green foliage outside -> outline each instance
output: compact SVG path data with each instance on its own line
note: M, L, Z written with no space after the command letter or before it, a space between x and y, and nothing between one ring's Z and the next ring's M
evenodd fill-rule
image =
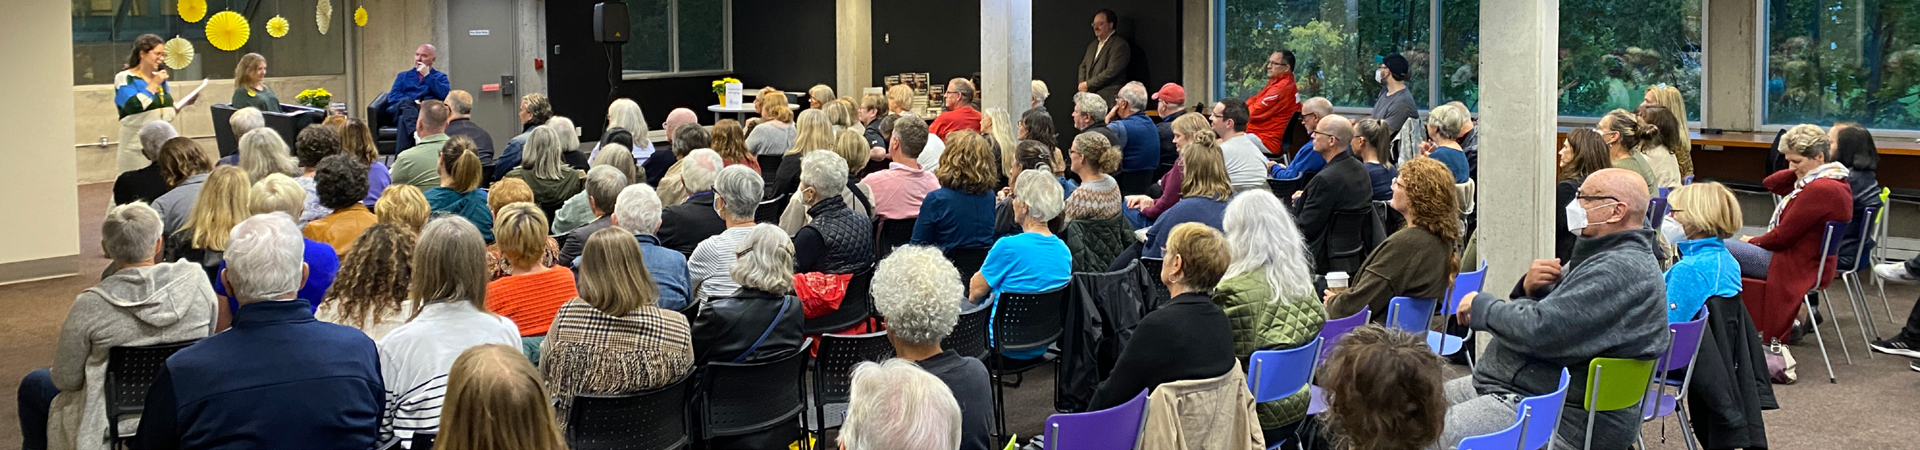
M1824 125L1839 121L1855 121L1873 128L1920 129L1920 22L1920 2L1909 0L1770 0L1766 123L1779 124L1816 123Z

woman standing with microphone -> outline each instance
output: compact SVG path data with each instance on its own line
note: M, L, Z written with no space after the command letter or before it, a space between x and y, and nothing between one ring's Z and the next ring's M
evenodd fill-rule
M140 169L150 164L143 153L138 135L140 129L152 121L172 121L178 112L172 94L167 84L169 74L161 64L168 54L159 35L145 34L135 39L133 51L128 60L127 69L115 75L115 102L121 125L117 155L117 165L122 172ZM181 107L193 101L189 97Z

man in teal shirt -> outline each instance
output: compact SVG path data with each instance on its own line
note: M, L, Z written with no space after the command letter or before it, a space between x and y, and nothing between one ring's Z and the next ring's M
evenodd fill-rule
M439 153L449 139L445 132L451 117L451 108L446 104L437 100L429 100L420 105L419 117L415 128L420 135L418 144L399 153L390 169L390 176L392 184L406 184L415 186L424 192L440 185L440 178L438 169Z

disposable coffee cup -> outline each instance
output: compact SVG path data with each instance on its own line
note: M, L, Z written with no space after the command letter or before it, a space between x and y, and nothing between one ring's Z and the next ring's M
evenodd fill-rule
M1329 273L1325 276L1328 288L1328 290L1336 294L1342 293L1348 288L1349 276L1346 272L1335 271Z

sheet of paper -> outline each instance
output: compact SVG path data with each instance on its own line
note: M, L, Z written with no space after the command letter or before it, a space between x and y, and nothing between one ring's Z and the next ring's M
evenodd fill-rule
M181 98L177 103L183 108L190 106L197 100L197 98L211 80L209 78L202 81L198 87L186 96Z

